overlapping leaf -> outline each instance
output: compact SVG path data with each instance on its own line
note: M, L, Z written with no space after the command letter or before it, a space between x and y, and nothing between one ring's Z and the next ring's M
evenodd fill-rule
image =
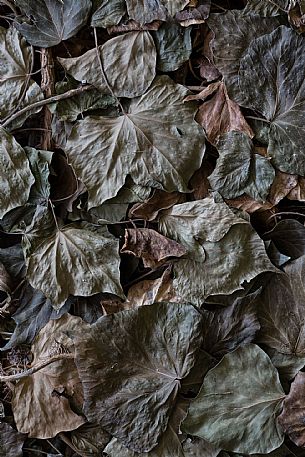
M0 422L0 457L22 457L23 455L22 449L24 442L26 438L26 435L19 433L15 430L8 424L4 422Z
M0 127L0 219L9 211L21 205L25 204L29 196L31 186L34 182L34 178L31 172L29 164L25 153L23 149L12 136Z
M105 227L96 227L90 224L84 223L79 224L75 223L62 228L56 226L51 214L39 206L32 225L24 237L24 246L27 268L27 278L33 287L42 291L56 309L61 307L70 294L74 295L89 296L99 292L107 292L123 296L119 280L119 266L118 243L109 233ZM41 266L37 271L37 264Z
M206 375L201 389L196 399L192 402L186 419L183 424L182 429L187 432L201 437L225 450L242 453L268 453L280 446L284 439L284 435L276 421L276 417L280 414L282 405L285 395L278 378L278 374L267 355L257 345L249 345L238 349L224 357L221 362Z
M305 160L303 146L305 135L304 125L305 117L305 70L302 62L305 49L305 39L289 28L282 26L271 33L252 41L241 61L239 73L239 90L243 93L244 99L243 104L264 116L269 127L269 134L268 153L276 167L284 172L305 175Z
M66 146L66 154L77 175L85 184L89 194L88 207L97 206L115 195L124 184L127 174L131 176L135 183L165 190L169 192L176 191L186 191L188 182L192 174L200 165L204 152L204 135L201 128L194 120L195 106L183 103L183 99L187 92L182 86L174 84L167 76L157 77L151 87L142 97L133 99L127 112L116 118L98 117L93 118L89 117L82 121L77 122L70 136Z
M195 361L195 355L201 341L201 316L191 305L175 304L155 304L102 317L76 340L76 362L83 385L85 402L84 409L87 418L91 421L99 421L102 427L129 448L137 452L148 452L156 446L168 423L170 413L173 409L182 379L187 376Z
M39 46L47 48L59 44L62 40L66 40L76 34L86 23L91 7L91 0L84 0L80 3L70 0L61 1L45 0L16 0L16 4L21 10L32 22L28 23L24 21L16 24L16 28L25 36L29 43L35 46Z

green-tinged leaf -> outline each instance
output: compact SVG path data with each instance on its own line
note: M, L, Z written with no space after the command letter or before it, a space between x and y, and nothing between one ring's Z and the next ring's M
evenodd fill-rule
M20 32L32 45L48 48L57 45L63 40L67 40L73 36L86 24L91 8L91 0L82 0L80 3L73 0L58 1L60 0L16 0L16 4L27 17L28 21L14 23L16 27Z
M192 255L198 260L203 261L205 255L203 246L205 241L216 242L220 241L228 232L233 224L247 223L233 213L225 203L216 203L212 197L204 199L188 202L173 206L171 209L162 212L159 218L159 228L165 236L172 238L185 246Z
M116 438L113 438L103 451L110 457L185 457L182 447L181 441L183 436L180 430L180 425L182 421L186 416L189 400L179 399L171 416L166 430L162 436L158 445L150 452L138 453L131 450L122 445Z
M181 380L187 376L195 361L196 352L201 342L201 317L197 310L190 305L171 303L163 303L115 313L101 318L76 339L76 361L84 392L84 411L89 421L99 421L102 427L129 448L137 452L148 452L156 446L166 429L170 414L174 407Z
M88 111L100 109L106 109L109 107L114 107L118 104L115 98L109 95L102 95L98 89L92 89L92 90L81 93L73 97L61 100L53 105L49 105L49 109L56 114L59 120L72 122L76 120L79 116L83 116ZM80 85L75 81L65 82L56 84L56 91L60 94L76 88Z
M283 430L297 446L304 447L305 441L305 404L304 400L305 388L305 372L299 372L291 385L289 394L287 396L284 401L283 410L278 419L279 423Z
M284 354L269 346L264 345L264 349L270 358L273 364L279 372L280 379L285 389L288 383L292 381L300 370L304 368L305 364L305 356L299 356L292 354Z
M91 27L101 27L105 28L113 26L119 24L126 12L126 6L124 0L111 0L113 1L105 0L101 0L98 7L92 16L91 21Z
M153 32L154 39L157 51L157 67L160 71L167 72L177 70L182 64L188 60L191 54L192 50L191 32L192 28L190 27L185 28L173 21L171 22L167 22L161 25L158 30Z
M29 202L34 205L47 205L48 200L50 196L50 185L49 181L50 167L53 155L53 152L49 151L42 150L38 150L34 148L26 147L25 151L29 160L32 173L35 179L35 182L31 189L29 197Z
M232 131L222 136L217 144L217 148L220 155L214 171L208 178L213 189L218 191L224 198L232 199L240 196L245 193L256 200L264 202L267 198L270 188L275 177L275 171L268 159L254 153L254 147L252 141L245 133Z
M191 252L186 260L182 259L175 262L174 269L174 288L180 300L189 301L200 306L209 295L230 294L245 287L246 283L260 274L269 271L277 271L269 259L266 253L264 243L253 229L250 224L237 224L232 226L229 232L219 242L204 242L202 246L205 252L205 259L200 260L194 259L194 254Z
M26 438L26 435L19 433L8 424L4 422L0 422L0 457L22 457L23 455L22 447Z
M115 94L120 97L127 97L131 98L142 95L150 86L155 76L156 56L156 51L153 39L148 31L141 31L137 32L131 32L116 37L109 40L103 45L99 47L100 56L105 74L108 82ZM105 81L96 50L95 48L88 51L80 57L70 58L57 58L66 71L78 81L85 81L93 85L101 91L105 93L109 92L108 86Z
M24 95L24 90L28 94L35 92L37 101L42 95L41 90L36 82L29 78L33 56L30 47L14 27L10 27L7 29L0 27L0 58L1 62L0 71L0 118L3 118L13 112Z
M81 414L77 414L73 411L82 407L82 388L76 367L73 359L64 359L56 361L33 374L20 380L15 386L12 401L12 406L14 417L18 430L24 433L28 433L30 437L45 439L51 438L61 432L73 430L85 423L85 419ZM80 331L89 324L84 324L81 318L66 314L57 320L51 320L40 332L35 339L31 347L31 351L34 357L33 364L38 363L56 354L67 351L73 354L74 348L73 342L69 335ZM71 403L74 407L72 411Z
M305 282L305 258L304 256L288 264L284 268L284 274L279 274L271 276L262 293L257 299L258 305L258 315L261 326L261 330L258 339L259 343L265 344L281 353L289 355L295 355L301 357L305 357L305 324L304 320L305 294L304 286Z
M204 135L202 129L194 120L196 106L183 103L183 99L187 92L185 88L174 83L166 75L155 79L153 86L141 97L133 99L130 104L128 112L116 118L100 117L93 118L89 117L82 121L77 122L70 136L66 146L66 154L78 177L86 185L89 195L88 207L97 206L115 195L124 184L127 175L130 175L135 183L162 189L171 192L176 190L187 191L187 184L194 171L199 168L204 152Z
M212 31L214 32L215 36L211 43L211 47L214 59L214 63L223 75L229 95L234 100L238 103L243 98L243 94L238 86L238 75L240 60L247 49L252 40L275 29L280 23L279 18L264 18L258 15L253 14L244 16L242 11L234 10L230 10L223 14L211 14L207 22ZM252 91L253 85L253 81L250 86Z
M23 149L10 134L0 127L0 219L9 211L21 205L25 204L29 197L31 185L34 183L34 178L31 172L29 164L25 153Z
M18 298L19 305L17 310L12 317L16 324L16 327L9 341L1 350L7 350L22 344L30 344L33 340L38 332L48 323L50 319L58 319L69 310L70 304L68 300L60 310L54 310L50 301L44 296L42 292L33 289L30 285L26 285L22 291Z
M203 339L202 348L209 354L219 359L225 354L234 350L239 346L243 346L253 341L256 334L260 328L260 325L257 316L255 306L255 299L260 291L258 291L241 298L237 298L232 305L221 309L217 309L210 311L202 309L201 312L203 319Z
M70 294L84 296L89 296L99 292L107 292L124 297L119 280L119 264L118 243L109 233L105 227L97 227L87 223L71 224L61 228L56 227L51 214L45 209L38 206L32 225L24 236L23 244L27 267L27 278L33 287L42 291L46 297L50 299L55 308L61 307ZM37 270L37 265L41 266Z
M258 453L269 453L281 445L284 439L284 434L275 420L280 413L285 394L279 381L278 374L267 355L257 345L251 345L239 348L224 357L221 362L206 375L201 389L197 397L191 404L188 415L182 426L183 431L203 438L224 450L249 454Z
M130 18L135 20L141 24L148 23L157 20L165 21L168 15L173 16L178 12L182 10L189 2L189 0L175 0L174 2L171 0L126 0L127 11Z
M269 124L269 136L268 153L279 170L290 173L305 175L305 157L303 148L305 137L305 68L303 64L303 57L305 50L305 39L289 28L282 26L272 32L253 41L241 61L239 75L239 89L242 93L244 98L243 104L264 116Z

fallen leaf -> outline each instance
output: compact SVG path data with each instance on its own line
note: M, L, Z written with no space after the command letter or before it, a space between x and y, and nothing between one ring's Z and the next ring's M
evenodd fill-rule
M129 17L139 22L140 24L149 23L155 20L159 20L163 21L167 20L168 13L172 17L178 12L182 10L189 2L189 0L176 0L173 2L170 0L156 0L152 1L148 0L125 0Z
M158 189L155 189L151 197L150 197L145 201L134 205L129 211L129 217L138 218L150 221L157 219L159 212L164 209L168 209L174 205L178 203L184 203L184 195L180 193L176 192L168 193Z
M297 182L294 188L292 189L291 190L287 196L288 199L292 200L305 201L305 178L300 176L297 177Z
M47 48L58 44L63 40L67 40L76 34L86 23L92 5L91 0L83 0L80 5L72 0L66 0L62 3L61 1L43 0L16 0L16 4L27 17L31 21L15 22L15 26L20 33L26 37L27 41L33 45Z
M99 424L86 423L79 428L71 432L71 441L76 450L82 457L89 456L100 457L111 437L107 432L103 430Z
M276 169L275 177L270 190L268 197L268 201L274 206L278 204L284 197L290 198L290 196L294 194L296 187L298 184L298 176L284 173Z
M91 21L91 27L101 27L105 28L117 25L122 19L126 12L126 5L124 0L101 0L97 3L98 7L92 16Z
M225 355L221 362L206 375L201 389L196 399L191 402L187 418L182 425L182 430L193 435L199 436L220 448L228 451L242 453L269 453L281 445L284 440L284 435L275 418L280 414L285 394L279 381L278 374L267 355L258 346L250 344L248 346L242 347L229 354Z
M213 95L209 100L204 102L199 108L196 117L197 122L204 128L208 139L212 144L216 144L222 134L233 131L238 131L243 132L251 138L255 135L245 119L238 105L229 98L225 85L221 82L212 83L212 84L198 94L186 97L185 101L192 100L205 100L209 95Z
M182 257L187 251L185 247L175 241L165 237L154 230L142 228L144 229L125 229L125 242L120 252L134 255L143 259L144 267L151 268L155 268L163 264L169 257Z
M119 264L118 243L103 226L97 227L85 222L70 224L62 228L56 226L50 212L46 209L38 207L32 225L27 231L23 238L23 244L27 267L27 278L33 287L42 291L56 309L61 308L70 294L74 295L89 296L99 292L107 292L124 297L119 280ZM39 264L41 269L36 269Z
M296 376L290 387L290 391L283 403L283 410L281 414L278 418L278 421L283 430L296 445L301 447L305 447L305 430L304 425L305 411L305 407L303 398L305 393L305 373L299 372Z
M243 11L237 10L230 10L223 14L211 14L207 20L207 24L214 34L214 37L210 44L215 65L223 75L227 90L230 98L238 103L242 100L244 95L242 90L238 84L238 75L241 58L247 50L252 40L270 32L280 25L279 18L264 18L255 14L243 15ZM253 79L249 87L253 88Z
M22 457L23 455L22 447L26 438L26 435L19 433L8 424L4 422L0 422L0 457Z
M237 198L245 193L257 201L264 203L268 196L273 181L275 177L275 171L271 164L269 159L254 153L254 149L252 141L245 133L233 131L220 137L217 147L219 154L215 169L209 178L212 189L218 191L224 198L231 199Z
M13 112L15 108L21 101L24 91L29 94L35 94L36 101L43 98L42 93L37 83L29 77L33 56L30 47L14 27L10 27L7 29L0 27L0 57L2 64L0 70L0 117L3 118Z
M166 76L156 78L148 91L141 97L132 100L127 113L116 118L99 117L95 118L88 117L84 120L76 123L68 140L65 151L71 164L80 180L86 185L89 194L88 207L98 206L108 199L116 195L124 183L128 173L135 183L168 191L187 191L187 184L194 171L199 168L204 152L204 135L201 128L194 120L196 106L183 104L183 99L187 92L185 88L176 84Z
M96 48L88 51L79 57L71 58L58 58L58 60L65 70L78 81L85 81L93 85L103 93L109 93L109 85L117 97L127 97L131 98L142 95L150 86L155 76L156 56L156 52L154 42L149 32L145 31L138 32L130 32L126 34L112 38L103 45L98 47L103 69L103 73L101 70ZM105 82L104 73L107 79Z
M82 403L82 388L74 360L65 359L57 361L28 377L19 380L14 389L12 403L14 417L18 430L32 437L43 439L51 438L63 431L75 430L85 422L84 417L73 412L70 403L73 399L80 408ZM74 352L73 340L67 335L71 332L81 331L82 326L86 326L80 318L66 314L58 320L51 320L39 333L32 344L31 351L34 357L32 365L51 356L54 350L53 345L56 351L63 347L65 351Z
M305 136L304 129L304 122L305 90L304 86L305 70L301 64L305 48L305 41L303 37L298 35L292 30L284 26L280 26L273 32L253 40L242 59L240 65L238 80L240 89L244 98L243 104L264 116L269 127L269 134L268 153L274 164L279 170L287 173L305 175L305 159L303 149L303 144ZM288 47L294 51L287 53ZM292 86L290 80L294 81Z
M192 25L196 25L204 23L207 18L208 18L210 11L211 4L211 0L203 0L205 1L195 7L191 8L184 9L183 11L176 13L175 18L183 27L188 27Z
M17 142L13 136L0 127L0 181L0 219L9 211L21 205L24 205L28 199L30 192L31 185L34 183L34 178L31 172L29 162L23 149Z
M305 255L305 229L304 225L297 221L293 219L286 219L277 223L273 229L265 234L263 238L266 240L272 240L274 244L281 253L291 258L291 259L295 259L304 255Z
M192 306L183 304L155 304L102 317L76 340L76 361L80 377L83 385L85 402L84 409L87 418L91 421L99 421L102 427L129 448L137 452L148 452L155 447L167 426L170 414L174 407L181 380L188 374L195 361L195 353L201 342L201 316Z

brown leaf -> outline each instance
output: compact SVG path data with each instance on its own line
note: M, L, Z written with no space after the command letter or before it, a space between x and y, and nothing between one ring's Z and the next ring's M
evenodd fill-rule
M213 63L213 62L209 60L205 55L197 59L197 64L199 67L199 73L201 77L201 78L205 79L209 82L214 81L220 77L221 75L219 71Z
M176 303L180 301L175 293L173 286L173 282L171 278L171 268L167 268L163 274L160 278L153 280L145 280L138 283L131 287L128 292L127 296L127 300L130 304L132 308L146 305L150 305L156 302L176 302Z
M184 203L185 199L185 195L178 192L174 192L170 193L157 189L156 189L151 197L147 201L135 204L129 212L129 217L134 218L138 218L146 220L151 221L157 218L158 214L161 210L170 208L176 204L180 203Z
M168 267L164 272L160 278L151 280L144 280L137 283L130 287L127 296L127 300L123 302L119 302L118 300L103 300L102 304L105 314L110 314L128 309L137 308L135 307L150 305L157 302L173 302L177 303L180 301L173 288L173 281L171 277L171 267Z
M299 34L301 34L305 32L305 14L302 14L302 12L299 5L296 5L295 7L291 9L288 13L288 18L291 25Z
M142 229L125 229L125 242L121 250L121 253L129 253L142 258L145 267L150 268L154 268L161 265L168 257L180 257L187 253L186 248L180 244L166 237L151 229L144 228Z
M212 172L214 168L213 165L204 158L201 167L195 172L190 181L189 185L192 189L195 200L200 200L210 196L210 189L211 187L209 182L208 177Z
M73 412L70 405L73 401L73 407L81 410L83 400L81 382L73 359L63 359L51 364L32 375L19 381L13 392L12 407L15 421L19 432L29 433L29 437L33 437L43 439L52 438L60 432L74 430L85 422L84 417ZM81 318L66 314L57 320L52 320L43 328L35 339L31 349L34 356L33 365L49 357L55 352L63 350L74 352L73 340L68 336L68 332L79 330L84 323Z
M162 22L158 20L152 21L151 23L143 24L142 25L138 22L134 20L130 20L125 23L122 23L114 26L108 27L107 26L107 31L110 35L118 33L122 33L130 31L137 31L154 30L158 30Z
M292 200L305 201L305 178L300 176L297 177L297 182L295 186L289 193L287 196L288 199Z
M296 445L301 447L305 447L305 372L299 372L291 385L289 394L286 397L283 404L283 409L281 414L278 418L278 421L283 430Z
M183 27L187 27L191 25L203 24L209 15L210 9L211 0L205 0L204 4L199 5L198 7L192 8L188 8L175 14L175 18Z
M271 209L273 205L267 202L265 203L261 203L248 196L244 194L244 195L241 196L235 199L225 199L225 202L231 207L242 210L250 214L251 214L259 210L266 211L264 210Z
M271 187L270 192L268 197L268 201L274 206L278 204L281 200L287 196L291 195L293 191L298 185L298 177L295 175L293 175L276 170L275 178ZM305 179L304 182L305 185Z
M205 130L208 139L212 144L216 144L219 136L232 130L245 132L251 139L254 135L254 134L244 117L238 105L233 101L229 99L225 86L223 82L217 82L209 85L208 87L198 94L186 97L185 101L194 100L204 100L212 94L214 94L210 99L206 101L200 106L196 116L197 121Z

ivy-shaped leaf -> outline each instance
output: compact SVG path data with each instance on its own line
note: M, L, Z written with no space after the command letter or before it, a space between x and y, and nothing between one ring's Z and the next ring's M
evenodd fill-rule
M27 278L33 287L42 291L51 301L55 308L61 308L70 294L75 295L88 296L101 292L107 292L124 297L119 280L119 264L118 243L109 233L105 227L97 227L85 222L71 224L61 228L55 225L52 215L44 208L38 207L32 225L25 234L23 242L27 268ZM37 270L37 265L41 266Z
M187 92L185 88L176 84L166 76L162 76L155 79L154 83L144 95L131 101L128 111L117 118L103 117L88 117L82 121L77 122L71 133L65 149L68 159L80 180L85 184L89 194L88 207L98 206L108 199L115 196L124 183L127 175L131 176L135 183L165 190L171 192L176 190L187 191L187 184L194 171L199 168L204 152L204 134L200 126L195 122L194 118L196 107L191 104L184 104L183 99Z
M283 442L285 436L276 421L276 417L280 414L285 394L279 381L278 374L267 355L258 346L250 344L226 355L216 367L209 371L205 378L201 389L196 399L192 402L186 419L182 425L183 431L203 438L224 450L241 453L268 453L280 446Z
M57 0L16 0L16 4L21 10L31 21L30 23L24 22L14 24L20 33L25 36L29 43L33 45L47 48L57 45L63 40L67 40L73 36L86 24L92 4L90 0L82 0L80 3L73 0L67 0L63 1Z
M76 339L76 361L84 391L84 411L89 421L98 421L104 429L113 435L127 447L137 452L148 452L156 446L167 426L170 414L174 407L181 381L187 376L195 361L195 356L201 342L201 320L200 313L190 305L172 303L152 305L108 315L100 319Z

